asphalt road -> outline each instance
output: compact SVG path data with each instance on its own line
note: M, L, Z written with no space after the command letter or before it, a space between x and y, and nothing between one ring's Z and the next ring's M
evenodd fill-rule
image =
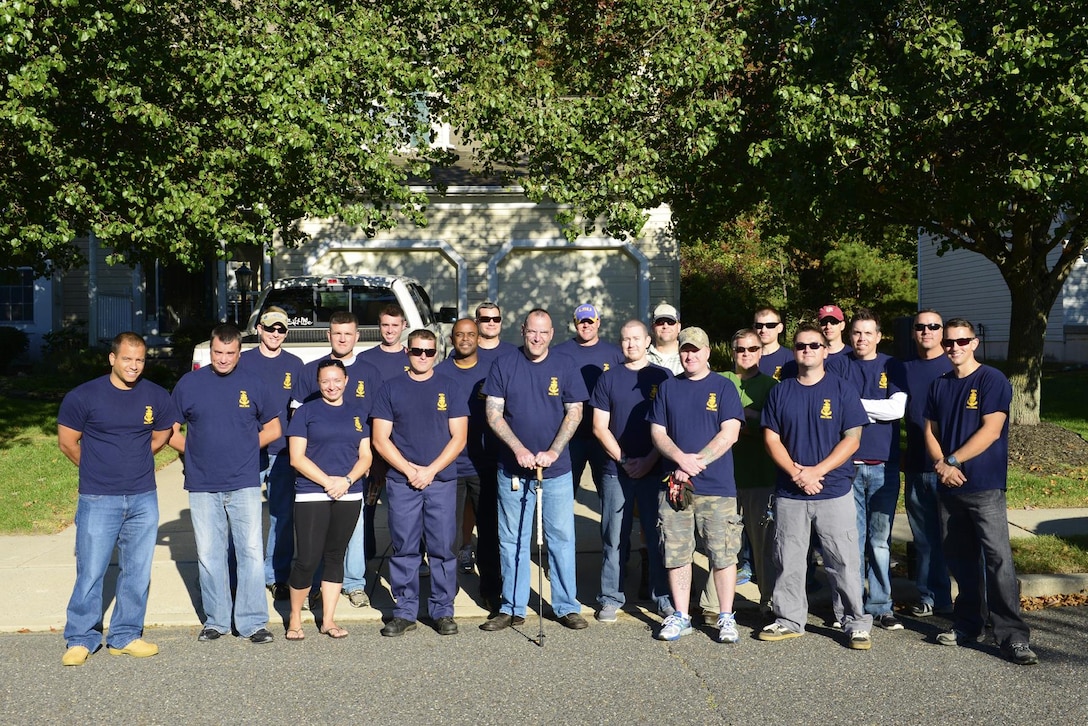
M310 623L303 643L286 642L277 627L275 643L258 647L235 637L199 644L195 629L150 629L146 637L161 646L161 654L145 661L97 652L84 667L62 668L63 639L58 633L0 634L0 722L18 724L88 721L147 724L208 723L584 724L764 724L800 723L839 724L1083 724L1088 716L1088 608L1057 608L1027 614L1041 665L1021 668L1000 660L993 645L954 648L935 645L931 639L948 624L943 619L908 620L906 632L875 631L872 651L851 651L816 617L803 638L766 644L752 638L754 622L741 620L742 642L732 646L718 644L708 629L670 644L652 640L649 622L628 615L612 626L591 623L589 629L575 633L546 620L544 648L533 643L538 627L533 614L519 632L483 633L477 621L462 621L460 634L443 638L424 626L397 639L381 638L377 623L350 623L351 636L338 641L319 635Z

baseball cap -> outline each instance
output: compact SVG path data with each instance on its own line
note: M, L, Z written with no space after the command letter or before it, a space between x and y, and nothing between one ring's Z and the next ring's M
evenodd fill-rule
M595 306L589 303L584 303L576 308L573 316L575 323L588 319L596 321L600 316Z
M678 336L678 344L680 348L687 346L693 346L700 349L705 348L709 349L710 345L708 336L702 328L696 327L690 327L682 329Z
M841 309L835 305L825 305L818 310L817 319L818 320L828 317L834 318L840 322L844 322L845 318Z
M679 315L677 310L673 305L663 303L657 306L653 311L652 319L655 321L661 319L667 319L675 322L679 322Z
M285 327L289 327L289 320L285 310L277 306L271 306L263 311L259 319L259 323L265 328L270 327L276 324L280 324Z

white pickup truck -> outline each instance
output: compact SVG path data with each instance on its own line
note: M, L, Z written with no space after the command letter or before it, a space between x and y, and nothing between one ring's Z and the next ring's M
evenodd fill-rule
M406 332L425 327L436 334L440 358L445 356L447 339L441 325L456 321L457 311L453 307L432 311L430 297L418 281L409 277L360 274L294 277L277 280L263 290L256 303L242 338L242 350L258 346L256 327L260 313L267 307L274 305L284 309L289 319L289 333L282 347L308 363L328 354L330 348L327 336L330 314L343 309L354 312L359 320L360 338L356 352L380 344L378 317L380 310L390 303L396 303L404 310L408 324ZM194 346L192 370L210 364L210 340Z

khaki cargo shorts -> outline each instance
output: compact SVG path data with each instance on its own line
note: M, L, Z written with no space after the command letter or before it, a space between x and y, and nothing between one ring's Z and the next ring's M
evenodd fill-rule
M658 524L665 568L680 567L691 563L696 546L696 530L705 545L711 568L720 569L737 564L737 557L741 548L742 518L738 512L737 499L732 497L693 494L694 505L681 512L673 511L667 500L667 489L659 494L659 513Z

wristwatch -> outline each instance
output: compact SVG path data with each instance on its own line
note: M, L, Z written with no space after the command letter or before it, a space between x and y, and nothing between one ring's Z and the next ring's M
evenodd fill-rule
M354 483L350 476L345 476L345 478L348 484L349 489L353 484Z
M950 455L945 456L943 460L946 465L956 468L961 468L961 462L954 456L950 454Z

